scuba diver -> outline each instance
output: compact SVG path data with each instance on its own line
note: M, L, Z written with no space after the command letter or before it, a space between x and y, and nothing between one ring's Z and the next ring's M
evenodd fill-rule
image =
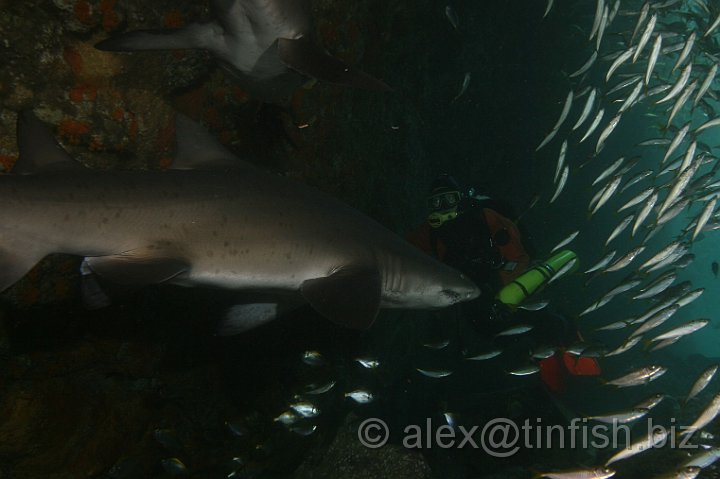
M581 338L571 321L547 308L537 311L525 311L514 307L544 285L551 276L553 258L544 264L533 266L527 246L523 242L522 228L511 218L515 217L511 209L502 203L478 192L476 188L464 188L450 175L442 174L433 181L427 200L428 220L406 236L407 240L420 249L464 273L483 291L478 299L458 305L461 317L472 324L474 330L484 338L491 338L509 326L509 321L532 324L533 328L527 336L531 344L519 339L515 349L525 350L542 345L561 346L557 353L539 361L541 378L547 389L556 394L566 391L568 376L596 376L601 373L596 359L570 354L563 349ZM530 291L517 279L535 274L534 288ZM520 299L510 301L504 299L513 296Z

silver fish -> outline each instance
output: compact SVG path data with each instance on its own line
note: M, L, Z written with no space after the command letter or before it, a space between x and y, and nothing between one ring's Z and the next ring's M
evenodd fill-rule
M593 53L583 66L582 66L576 71L569 75L570 79L581 75L590 69L597 59L598 55L598 51L594 51Z
M569 167L565 166L560 177L557 187L550 201L551 204L557 199L564 188L566 184L569 174Z
M380 361L374 358L367 357L369 358L356 358L355 361L356 361L363 367L367 369L374 369L380 366Z
M653 187L649 187L638 194L629 200L622 206L617 210L618 213L626 209L636 205L647 199L654 192L655 188Z
M649 318L629 336L633 337L641 335L661 325L671 317L680 309L679 305L675 304L658 312Z
M669 127L672 123L672 121L676 115L685 104L697 87L698 83L696 79L688 85L680 96L676 101L671 111L671 113L666 126Z
M609 96L642 80L642 75L635 75L622 81L615 86L606 93L606 96Z
M659 277L638 294L632 297L633 300L650 298L663 292L673 284L677 277L676 273L669 271Z
M620 107L618 116L634 105L640 95L641 92L644 85L643 83L639 82L633 90Z
M579 118L576 123L572 128L573 131L580 127L585 121L588 117L594 105L597 93L597 89L593 88L590 93L587 99L584 107Z
M671 72L673 72L680 67L682 63L686 60L695 43L696 37L696 33L697 32L693 31L685 43L683 49L674 66Z
M682 435L691 434L704 427L712 421L720 412L720 394L717 394L696 420L689 426L685 428L680 434Z
M316 367L322 366L326 363L325 359L321 353L317 351L305 351L302 356L302 360L305 364Z
M605 3L604 0L597 0L595 14L593 23L589 39L590 41L594 38L597 33L599 29L605 7Z
M628 446L627 446L611 457L605 464L609 465L620 460L628 458L653 448L657 445L665 441L672 430L669 428L654 429L650 431L647 437L637 441Z
M580 232L578 229L570 234L556 245L556 246L551 249L550 254L568 244L574 240L578 235Z
M603 272L613 272L622 269L630 264L645 248L645 246L639 246L631 251L611 265L603 270Z
M601 133L596 144L595 153L597 155L603 147L604 143L617 126L621 118L621 113L612 118L607 126Z
M664 340L678 338L694 333L709 324L709 320L705 319L700 319L687 322L673 329L654 338L650 339L651 342L663 341Z
M316 406L311 403L307 402L298 402L300 403L291 404L289 408L304 418L312 418L316 417L320 414L320 410Z
M645 409L634 408L628 411L623 411L602 415L592 416L588 416L587 419L610 424L626 424L636 420L648 414L649 409L645 408Z
M631 372L614 380L608 382L605 384L621 387L629 387L646 384L658 378L668 370L661 366L655 365L651 365Z
M621 321L616 321L605 326L594 329L597 331L612 331L626 328L630 324L628 320L619 320Z
M616 227L611 233L607 240L606 239L605 246L606 246L614 239L622 233L628 226L634 218L634 213L625 217Z
M667 209L682 193L699 167L700 167L701 161L696 161L684 171L679 174L658 213L658 216L662 215Z
M450 339L445 339L447 340L442 340L437 342L431 343L426 343L422 345L428 349L439 350L446 348L450 343Z
M536 477L540 478L559 479L607 479L615 475L615 471L611 469L597 467L599 468L560 471L543 473L544 472L539 473Z
M608 24L609 14L609 9L607 5L603 8L603 12L597 34L596 43L596 50L599 51L603 36L604 36L605 30Z
M714 198L706 204L699 217L698 216L697 224L693 233L691 241L694 241L699 234L707 223L709 219L712 215L714 211L717 202L717 198Z
M580 144L589 137L595 130L598 126L602 119L604 115L604 109L600 109L594 118L591 124L588 129L579 142ZM720 121L720 119L717 120Z
M692 70L692 63L688 63L688 64L683 70L677 82L673 86L669 93L664 97L656 102L656 104L660 104L670 100L679 94L686 85L690 77Z
M625 159L624 157L621 157L612 164L607 168L592 182L592 186L593 186L600 182L611 175L624 163Z
M640 54L649 40L653 32L656 25L657 19L657 14L653 14L648 23L640 39L633 55L632 61L634 64L637 60Z
M564 122L568 115L572 105L574 93L573 90L570 90L567 96L560 116L552 130L558 130Z
M717 372L719 367L718 365L713 365L703 371L694 383L685 401L686 403L703 391L712 380Z
M452 374L452 371L444 370L429 370L417 368L416 369L419 373L425 376L432 378L443 378L448 376Z
M547 17L553 6L554 0L548 0L545 11L543 15L543 18Z
M704 123L694 131L695 136L696 135L702 131L708 128L720 125L720 117L708 121Z
M518 306L518 309L520 309L528 311L538 311L544 309L549 303L549 301L539 301L539 302L527 304L522 304Z
M644 179L652 175L655 172L652 170L644 170L634 176L625 183L621 189L619 193L623 193L624 191L638 183Z
M706 37L712 33L720 24L720 13L713 22L708 28L702 37Z
M502 353L502 349L494 349L492 350L478 354L474 356L464 358L467 360L477 361L481 361L491 359L498 356Z
M633 43L636 36L646 19L649 12L650 2L645 2L642 8L634 29L633 34L630 41L631 45Z
M577 262L577 258L573 258L573 259L569 261L562 267L552 276L548 282L548 284L558 280L563 277L576 266Z
M533 329L533 326L526 324L521 324L504 330L496 335L496 337L517 335L525 333Z
M618 57L614 61L609 68L605 78L606 78L606 83L610 79L615 71L624 63L631 58L636 50L636 47L631 47Z
M274 422L278 422L284 425L288 426L293 424L299 421L300 418L293 410L289 410L282 413L273 419Z
M680 247L681 243L679 240L671 243L657 253L640 266L640 270L651 267L652 266L663 261L676 251Z
M540 370L539 366L534 364L526 366L507 372L510 374L516 376L525 376L535 374L539 372Z
M461 88L458 94L454 97L452 101L453 103L458 100L458 99L464 95L468 88L471 80L471 72L466 72L463 81Z
M655 67L658 58L661 51L663 37L662 34L658 34L654 42L653 46L646 70L645 79L645 84L648 85L653 71Z
M708 72L699 89L692 106L696 107L705 94L706 94L715 78L718 70L718 63L715 63Z
M457 30L459 26L459 17L453 7L449 5L448 4L445 8L445 14L448 20L453 27L453 28Z
M697 142L693 141L688 148L679 167L680 172L684 171L691 163L695 157L695 153L697 149Z
M605 355L606 357L618 355L623 353L629 350L639 343L643 336L636 336L626 340L624 343L614 350L609 352Z
M634 408L642 408L651 410L659 404L666 396L663 394L655 394L635 405Z
M372 402L374 399L374 395L369 391L361 389L358 389L344 394L344 397L349 397L354 401L359 404L366 404Z
M556 354L558 348L554 347L540 346L531 351L530 356L534 359L540 359L538 360L546 359Z
M648 200L645 205L640 211L637 215L631 232L631 236L634 237L636 233L640 226L648 216L652 210L656 203L658 198L659 193L656 191Z
M683 141L688 133L690 126L690 121L680 128L674 137L661 163L664 164L667 160Z
M557 164L554 178L554 182L556 182L564 165L565 160L567 152L568 143L567 140L564 140L561 146Z
M604 192L600 197L597 202L590 214L591 216L597 212L611 197L617 190L621 182L622 178L621 176L616 176L609 182Z
M608 265L617 252L613 250L605 255L605 256L590 268L585 271L585 275L591 273L601 269Z

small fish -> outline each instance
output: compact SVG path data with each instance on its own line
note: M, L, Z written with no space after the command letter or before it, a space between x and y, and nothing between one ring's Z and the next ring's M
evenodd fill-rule
M583 66L582 66L576 71L569 75L570 79L581 75L591 68L594 63L597 59L598 55L598 51L594 51L593 53Z
M422 345L428 349L439 350L446 348L450 343L450 340L446 338L446 340L439 341L434 343L428 343Z
M374 395L370 392L362 389L358 389L344 394L344 397L348 397L355 401L356 403L361 404L366 404L372 402L374 399Z
M639 246L631 251L611 265L603 270L604 273L617 271L629 265L645 248L645 246Z
M606 246L614 239L624 231L632 221L634 219L634 215L632 214L625 217L616 227L611 233L607 240L606 239L605 246Z
M557 352L557 347L541 346L534 349L530 352L531 359L537 359L539 360L546 359L552 356Z
M694 45L696 38L696 33L694 30L685 43L683 49L674 66L670 73L672 73L681 66L681 65L687 58Z
M300 418L297 414L290 410L289 410L282 413L273 419L274 422L278 422L286 426L290 426L300 420Z
M190 474L187 468L180 459L176 458L168 458L161 461L161 465L167 474L174 476L184 476Z
M612 95L614 93L630 86L642 80L642 75L635 75L627 79L622 81L615 86L606 93L606 96Z
M374 358L366 357L368 358L356 358L355 361L357 362L363 367L367 369L374 369L380 366L380 361Z
M313 384L308 385L304 394L311 395L318 395L323 394L331 390L335 386L336 382L334 380L320 386Z
M594 38L597 33L599 29L605 7L604 0L597 0L595 14L590 36L589 39L590 41Z
M448 4L445 8L445 14L450 23L456 31L458 29L459 25L459 17L453 7L449 5Z
M704 123L694 131L695 135L708 128L720 125L720 117L712 120L710 120Z
M683 467L697 467L702 469L707 467L711 465L715 462L720 458L720 448L713 448L706 451L695 455L690 458L687 462L683 464Z
M448 376L452 374L452 371L444 370L428 370L417 368L415 369L423 375L432 378L443 378Z
M450 412L449 412L442 413L446 423L446 424L452 428L455 428L457 423L457 419L454 413Z
M302 361L306 364L315 367L319 367L324 365L326 361L322 354L317 351L305 351L302 357Z
M668 271L660 276L637 294L632 297L633 300L651 298L663 292L673 284L678 275L672 271Z
M595 420L595 421L612 424L626 424L645 416L650 410L646 408L641 409L639 408L634 408L630 410L601 415L593 416L588 416L587 419Z
M543 15L543 18L547 17L553 6L554 0L548 0L545 11Z
M720 394L717 394L711 401L696 420L689 426L684 429L680 434L682 435L691 434L703 428L717 417L720 412Z
M538 365L533 364L531 365L525 366L508 372L508 374L516 376L526 376L538 373L540 369Z
M614 455L606 462L606 466L623 459L631 457L645 451L650 450L658 444L666 440L671 431L671 428L664 428L656 429L654 428L648 435L647 437L637 441L627 446Z
M572 128L573 131L580 127L585 121L589 116L595 103L595 101L597 94L597 89L593 88L590 93L587 99L584 107L582 111L580 116Z
M659 393L651 396L639 403L634 406L634 408L639 409L646 409L650 410L657 406L666 396L663 394Z
M589 137L595 130L598 126L602 119L604 115L604 109L600 109L596 115L588 129L579 142L580 144Z
M629 339L624 343L617 348L605 354L605 357L613 356L621 354L629 350L639 343L642 338L641 336L636 336Z
M518 306L518 309L520 309L528 311L538 311L544 309L549 303L549 301L538 301L540 302L526 304L522 304Z
M711 381L717 372L719 367L718 365L713 365L703 371L694 383L686 399L685 398L685 403L689 402L692 398L696 397L699 393L703 391Z
M697 93L692 106L696 107L705 94L706 94L715 78L718 70L718 63L715 63L706 76Z
M679 146L685 138L689 130L690 122L688 122L677 132L666 152L662 161L661 164L664 164L667 160Z
M636 330L632 333L630 337L633 337L641 335L652 329L656 328L665 322L677 312L681 308L677 303L671 306L661 310L649 318Z
M560 150L554 178L554 182L557 182L559 176L561 171L564 164L567 151L568 144L567 140L564 140Z
M311 403L307 402L298 402L300 403L291 404L290 407L291 409L301 416L305 418L311 418L316 417L320 414L320 410L315 406Z
M618 213L624 210L632 207L644 201L651 196L655 189L654 187L649 187L638 194L629 200L617 210Z
M465 74L461 88L459 92L454 98L451 103L453 103L456 101L465 94L469 86L471 79L471 74L472 73L469 72L465 73Z
M471 357L467 357L464 359L469 360L478 361L491 359L498 356L502 353L502 349L494 349Z
M563 190L566 184L569 174L569 167L565 166L560 177L557 187L550 201L551 204L558 198L560 194Z
M720 24L720 13L713 22L708 28L702 37L706 37L712 33Z
M695 80L687 86L674 105L671 111L666 127L669 128L675 116L686 103L689 98L698 86L698 82L699 81Z
M570 234L562 240L555 246L551 249L550 254L572 242L578 235L580 232L578 229Z
M610 66L606 75L606 82L609 81L614 72L624 63L632 57L636 49L634 46L629 49L616 58L614 62Z
M616 379L607 382L606 384L621 387L628 387L646 384L662 376L667 370L666 368L657 365L653 365L638 369Z
M716 278L718 277L718 273L720 268L720 266L717 261L713 261L711 265L711 269L714 276Z
M655 40L648 63L645 76L645 85L648 85L651 77L651 75L654 69L661 50L663 37L662 34L658 34Z
M615 475L615 471L608 468L596 468L592 469L584 469L550 472L545 473L541 472L536 477L540 478L559 479L607 479Z
M601 133L596 144L595 153L597 155L603 147L605 142L610 135L618 125L621 119L622 109L616 116L612 118L605 129ZM637 87L635 90L639 95L639 90ZM633 98L632 96L627 99Z
M648 14L649 14L650 2L646 1L643 5L641 10L631 38L630 43L634 43L635 38L646 19Z
M698 218L696 226L692 236L691 241L694 241L703 229L712 215L714 211L717 202L717 198L713 198L710 202L707 203Z
M301 436L306 437L314 433L317 429L317 425L304 424L302 425L294 426L290 427L290 431L291 431Z
M634 51L633 56L632 63L635 63L639 57L640 54L649 40L653 32L657 22L657 14L653 14L648 23L645 30L642 35Z
M673 86L668 94L660 100L657 101L656 104L660 104L670 100L679 94L686 85L690 77L692 71L692 67L693 63L689 63L683 70L677 82Z
M504 330L496 335L496 337L517 335L525 333L533 329L533 326L528 324L521 324Z

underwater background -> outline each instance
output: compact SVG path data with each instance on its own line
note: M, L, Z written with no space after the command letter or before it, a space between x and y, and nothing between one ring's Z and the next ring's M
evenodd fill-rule
M629 109L597 155L596 138L633 87L603 98L608 111L591 141L577 143L589 122L573 133L567 124L547 146L536 149L556 121L571 89L577 96L566 123L575 123L584 102L578 94L589 84L606 90L624 78L605 79L611 60L601 58L625 47L638 15L618 15L606 33L597 60L584 76L570 77L596 49L589 39L597 2L557 0L544 17L548 4L540 1L452 1L458 27L449 22L446 3L422 0L312 1L317 41L339 58L385 81L394 91L381 94L318 82L301 87L286 104L263 103L241 88L203 51L112 53L97 51L93 44L113 34L142 28L177 27L210 16L207 2L112 0L0 0L0 163L7 172L18 158L15 133L16 112L29 109L54 127L57 139L80 162L98 169L166 168L173 158L175 111L199 121L239 156L265 170L311 185L362 211L401 236L426 220L425 199L433 178L445 172L508 204L519 214L533 259L547 259L553 246L576 230L580 233L568 247L579 255L579 269L540 292L556 312L573 320L586 340L614 349L626 340L629 330L595 331L598 327L645 312L651 304L623 295L588 315L579 314L623 280L624 272L593 279L582 273L609 252L604 240L626 214L615 212L643 183L590 217L587 204L602 185L590 185L618 157L641 156L635 171L657 168L667 146L636 146L651 137L672 139L679 127L692 120L695 127L716 116L716 82L704 108L683 109L667 129L665 108L648 103ZM81 303L79 258L51 255L2 296L0 323L0 478L143 478L147 477L340 478L393 477L524 478L545 471L602 465L612 452L589 449L524 449L510 458L496 458L475 449L404 449L397 434L383 448L369 449L357 442L356 426L366 417L382 418L394 432L430 418L441 426L450 414L462 425L481 425L496 417L564 424L572 418L626 409L657 392L669 397L649 414L660 422L691 422L719 390L715 381L687 406L683 399L699 374L719 361L717 277L711 266L720 256L711 229L690 244L694 262L678 271L677 283L688 281L705 293L670 321L709 318L707 328L651 355L642 347L601 361L605 380L651 363L669 368L662 378L637 388L613 389L596 378L577 378L563 398L548 394L537 375L511 377L506 372L528 362L526 343L507 341L504 355L483 363L463 360L468 351L494 342L472 330L453 310L437 312L383 311L373 328L362 333L331 324L307 306L243 336L217 337L217 322L239 295L224 291L155 286L125 293L106 308L88 312ZM663 28L685 38L695 29L700 37L720 11L720 4L687 0L662 10ZM646 453L617 464L618 477L653 477L673 470L687 459L687 452L666 449ZM336 385L315 400L322 414L290 429L274 421L303 391L332 382ZM674 239L703 210L704 202L693 203L652 238L643 261ZM551 203L558 152L564 138L570 138L566 160L571 172L563 192ZM359 405L343 394L360 387L374 392L375 401ZM614 246L619 257L641 243L625 234ZM417 368L453 370L452 376L435 379L418 374ZM674 84L673 55L655 74ZM717 154L718 130L707 129L701 139ZM712 60L692 56L700 82ZM717 446L715 422L702 442L710 451ZM644 2L623 1L619 12L639 12ZM302 360L306 351L320 352L323 359L314 365ZM381 366L367 370L356 358L375 357ZM715 55L719 42L710 36L701 46ZM698 477L720 477L710 465Z

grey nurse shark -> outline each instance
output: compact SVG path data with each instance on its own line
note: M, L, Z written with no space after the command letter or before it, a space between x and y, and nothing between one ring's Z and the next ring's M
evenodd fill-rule
M263 89L265 94L286 94L304 81L300 74L321 80L373 90L390 90L386 84L356 69L350 67L327 53L311 40L312 22L308 0L212 0L211 4L216 20L203 23L193 23L183 28L170 30L145 30L129 32L102 41L95 46L101 50L116 51L203 49L210 51L229 70L245 82L246 86L254 90Z
M381 308L434 309L477 298L479 288L457 271L424 254L370 218L331 197L306 186L260 170L234 156L194 122L178 116L178 153L171 170L103 171L89 169L74 160L55 141L45 124L28 111L18 117L19 159L10 174L0 177L0 197L3 206L0 224L0 291L7 289L48 253L61 253L82 256L93 273L110 282L128 285L170 283L188 286L204 286L259 293L274 300L231 308L229 331L240 332L274 318L285 302L307 303L329 320L355 328L368 328Z

